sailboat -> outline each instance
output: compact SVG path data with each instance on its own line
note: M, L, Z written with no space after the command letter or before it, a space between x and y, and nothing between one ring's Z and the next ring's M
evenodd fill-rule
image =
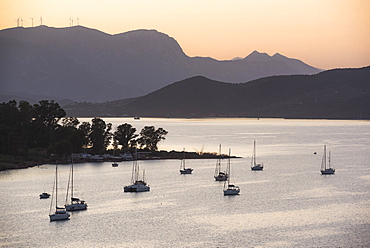
M73 155L72 158L70 172L70 176L69 180L71 181L71 188L70 186L71 192L71 203L69 204L65 204L65 207L67 211L71 211L86 210L87 208L87 203L86 205L85 201L81 200L78 198L74 197L74 174L73 159ZM69 189L69 183L68 183L66 199L66 203L67 202Z
M70 215L66 210L64 207L58 207L58 167L56 163L55 178L55 180L53 192L53 197L54 195L54 188L55 190L55 211L52 215L52 207L53 201L51 201L50 209L49 214L50 221L65 220L69 219Z
M238 195L240 191L240 189L239 187L234 185L235 184L230 184L231 173L231 169L230 156L231 149L229 149L229 156L227 168L227 172L229 176L228 177L227 181L225 181L224 186L224 195Z
M147 184L145 180L145 169L143 172L143 178L141 179L139 179L139 166L137 162L137 153L135 153L135 158L133 161L132 175L131 182L132 180L132 185L126 186L124 186L124 192L139 192L150 191L150 188Z
M331 168L330 152L329 150L328 161L328 165L326 160L327 156L326 149L326 145L324 145L324 152L321 165L321 172L324 176L325 173L325 175L329 174L333 174L335 173L335 169Z
M44 192L39 195L40 199L45 199L50 197L50 194L46 192Z
M254 139L254 145L252 157L251 164L251 170L256 171L263 170L263 163L257 163L256 158L256 142Z
M180 173L183 174L191 174L193 170L192 168L185 168L185 147L183 150L183 159L181 159L180 169Z
M228 174L225 172L221 171L221 144L219 147L219 155L217 159L216 167L214 177L216 181L226 181L228 178Z

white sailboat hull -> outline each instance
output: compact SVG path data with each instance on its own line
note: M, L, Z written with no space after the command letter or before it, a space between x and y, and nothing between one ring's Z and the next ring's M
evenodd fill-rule
M237 189L228 189L224 190L224 195L238 195L240 193L240 189L239 188Z
M334 174L335 173L335 169L329 168L328 169L322 170L321 171L322 174L325 175L330 174Z
M87 204L85 203L74 203L76 204L71 204L65 205L65 207L67 211L71 211L86 210L87 208Z
M194 169L188 168L184 168L186 169L180 169L180 173L183 174L191 174L193 170Z
M228 174L226 174L222 172L221 172L216 176L214 177L216 181L226 181L228 178Z
M150 187L146 185L134 185L136 184L132 185L126 186L124 188L124 192L141 192L150 191Z
M262 164L258 164L256 165L251 167L251 170L256 171L263 170L263 165Z
M51 221L65 220L69 219L70 215L70 214L65 211L56 211L54 214L50 215L49 214L50 220Z

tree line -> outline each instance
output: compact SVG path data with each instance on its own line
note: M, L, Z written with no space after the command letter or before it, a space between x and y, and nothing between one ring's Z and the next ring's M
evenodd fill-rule
M89 122L81 122L75 117L66 117L66 112L55 101L43 100L36 104L31 105L28 101L21 101L18 103L14 100L0 104L0 154L13 156L26 155L29 149L39 148L44 150L51 154L65 155L87 151L93 154L102 154L107 151L107 147L112 143L115 150L131 151L137 148L153 151L159 150L157 146L160 141L165 139L165 136L168 132L162 128L157 129L153 126L146 126L136 135L136 129L127 123L117 126L116 130L112 130L112 123L106 123L103 119L96 117Z

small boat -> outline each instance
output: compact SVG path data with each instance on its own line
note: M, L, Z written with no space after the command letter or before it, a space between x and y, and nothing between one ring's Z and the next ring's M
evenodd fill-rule
M134 117L134 120L140 120L140 117L136 117L138 116Z
M141 179L139 179L139 166L137 162L137 153L135 153L135 158L133 161L132 177L131 179L132 185L126 186L124 186L124 192L141 192L150 191L150 187L149 186L145 180L145 169L143 172L143 178Z
M183 154L183 158L181 160L180 169L180 173L183 174L191 174L193 170L192 168L185 168L185 149L184 147Z
M259 171L263 170L263 163L257 163L256 160L256 142L254 139L254 147L252 156L251 165L251 170L255 171Z
M112 167L118 167L118 163L114 162L113 164L112 162Z
M321 174L324 175L334 174L335 173L335 169L331 168L330 152L329 150L328 157L328 163L327 165L327 160L326 145L324 145L324 152L321 165Z
M56 164L55 177L55 182L53 192L54 194L54 188L55 190L55 211L54 213L50 213L52 212L52 207L53 201L51 201L50 207L50 211L49 215L50 221L66 220L69 219L70 215L66 210L64 207L58 207L58 167Z
M71 200L70 204L65 204L65 207L67 211L71 211L86 210L87 208L87 203L86 205L85 201L81 200L78 198L74 197L74 176L73 159L73 155L72 157L72 161L70 169L70 176L69 178L71 182L71 188L70 186L71 192ZM69 188L68 186L67 189L66 201L67 203ZM69 182L68 181L68 185L69 187Z
M45 192L44 192L39 195L40 199L45 199L50 197L50 194Z
M226 181L228 178L228 174L225 172L221 171L221 144L219 147L219 155L217 159L215 172L214 177L216 181Z
M229 157L227 169L228 176L229 174L227 181L225 181L224 186L224 195L238 195L240 192L240 188L237 186L233 184L230 184L231 172L230 154L231 150L229 148Z

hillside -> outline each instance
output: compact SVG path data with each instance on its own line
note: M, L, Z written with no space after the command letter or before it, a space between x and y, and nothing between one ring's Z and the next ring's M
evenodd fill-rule
M121 101L115 101L97 105L81 104L68 105L65 109L69 115L80 116L136 116L159 117L247 117L308 118L341 119L370 119L370 67L355 69L338 69L326 71L315 75L300 75L268 77L241 84L232 84L215 81L202 76L198 76L177 82L142 97Z
M50 99L69 99L75 101L102 102L142 96L159 89L171 83L197 75L201 75L215 80L233 83L240 83L263 77L275 75L310 74L317 74L320 70L295 59L291 59L279 54L271 56L255 51L243 59L236 60L220 61L211 58L193 57L187 56L174 38L154 30L137 30L115 35L108 34L81 26L77 26L65 28L55 28L44 26L31 28L20 27L0 30L0 100L8 98L1 95L5 91L7 96L14 96L18 99L33 95L38 100L42 100L37 96L46 96Z

